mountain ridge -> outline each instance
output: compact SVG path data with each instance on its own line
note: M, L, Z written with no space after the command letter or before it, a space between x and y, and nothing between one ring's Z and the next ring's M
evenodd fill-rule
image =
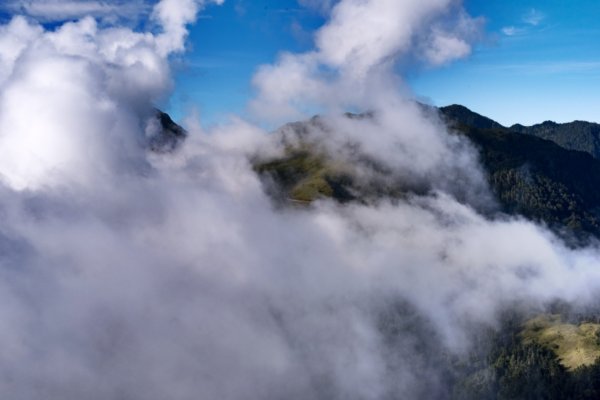
M475 128L486 129L501 129L522 134L534 136L551 141L566 149L573 150L582 151L590 154L594 157L600 159L600 124L592 122L577 120L565 123L559 123L549 120L529 126L518 124L506 127L491 119L475 112L462 105L453 104L449 106L441 107L439 109L442 115L450 121Z
M454 105L438 109L425 106L424 112L435 112L446 122L452 131L469 139L477 149L484 168L488 185L499 202L501 212L511 215L520 215L535 222L544 224L572 243L600 237L600 192L596 190L600 185L600 161L589 153L566 148L553 141L538 137L533 134L524 134L513 131L488 118L473 112L464 106ZM384 198L403 198L411 193L422 194L427 193L428 188L404 182L376 181L361 182L352 171L352 165L343 165L336 161L336 156L324 153L318 146L295 145L287 145L286 155L277 159L263 160L255 163L255 170L268 184L269 189L274 198L298 204L309 204L318 198L330 198L342 203L352 201L366 202ZM319 124L319 117L307 121L288 124L285 128L302 138L311 125ZM365 114L363 118L371 118L373 114ZM367 166L372 167L374 162L368 161Z

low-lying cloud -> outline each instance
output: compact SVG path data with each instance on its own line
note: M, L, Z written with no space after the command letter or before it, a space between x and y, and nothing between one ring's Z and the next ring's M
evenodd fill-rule
M393 177L429 182L429 192L394 201L345 205L323 200L303 209L275 208L249 160L283 153L279 138L243 120L234 120L208 132L190 124L187 143L173 154L150 154L144 145L146 127L154 116L153 103L167 94L171 84L168 56L183 49L186 27L205 3L182 0L162 0L151 14L162 29L155 34L118 27L100 27L92 17L65 24L51 32L19 16L1 28L0 45L0 324L0 394L10 399L307 399L443 398L446 388L436 356L468 350L472 325L495 327L497 313L514 302L539 307L557 298L580 305L595 300L600 282L597 249L570 250L549 231L526 220L505 217L492 220L477 211L492 201L472 146L446 131L442 123L405 99L391 66L411 49L440 46L439 62L467 54L430 38L417 47L412 40L438 34L469 46L461 28L455 35L439 19L453 12L450 21L471 21L453 1L342 1L334 5L330 21L317 34L317 50L312 53L283 55L275 65L261 68L255 80L259 92L253 105L260 114L280 118L325 106L324 128L310 128L310 135L331 153L352 160L357 153L379 161ZM339 118L334 112L347 106L373 110L373 119Z

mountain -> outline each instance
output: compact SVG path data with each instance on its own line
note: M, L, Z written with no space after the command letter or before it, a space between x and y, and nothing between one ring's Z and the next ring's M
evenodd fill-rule
M481 161L486 171L487 180L500 205L502 213L521 216L545 224L573 243L595 236L600 237L600 161L587 153L566 149L551 141L515 132L500 125L461 106L451 106L438 110L456 132L467 137L478 148ZM318 198L332 198L340 202L357 201L369 201L384 197L398 198L411 193L426 193L428 188L413 182L399 181L391 182L383 178L366 181L358 179L354 168L369 168L385 176L385 169L372 160L360 159L355 163L346 163L320 150L318 144L299 141L300 145L287 145L287 154L279 159L263 160L255 164L256 171L269 183L268 188L275 198L297 204L308 203ZM319 124L319 117L307 121L289 124L283 129L301 136L303 131Z
M436 365L449 389L447 393L434 397L458 400L559 399L600 399L600 323L597 312L581 315L572 313L565 305L550 306L550 314L535 315L509 309L500 319L498 327L478 334L476 345L465 355L457 357L440 352L433 356L427 353L426 360ZM448 121L453 133L467 137L477 148L489 184L505 214L519 215L548 225L575 246L600 234L600 161L588 153L565 148L550 140L512 130L461 106L452 106L426 112L436 112ZM319 198L329 198L341 202L368 202L383 198L401 198L406 195L426 193L427 188L408 182L390 182L377 176L386 174L385 168L371 160L359 157L354 164L344 161L336 154L330 154L308 137L307 132L312 128L320 128L320 117L307 121L288 124L273 135L280 136L286 150L283 156L273 159L254 160L254 168L262 178L268 191L279 204L302 207ZM419 324L401 315L402 327L383 325L383 331L397 332L401 329L416 330ZM363 181L355 169L370 169L369 180ZM419 345L425 349L436 348L428 343ZM288 140L290 132L297 140ZM433 335L423 334L424 340Z
M464 125L455 125L456 130L470 139L478 148L482 162L487 172L488 182L500 203L504 212L511 214L519 214L536 221L544 223L559 232L564 229L580 237L590 234L600 237L600 190L600 161L587 153L565 149L553 142L529 135L524 135L504 129L482 129Z
M468 126L472 128L485 129L501 129L509 131L533 136L551 141L566 149L582 151L588 153L596 158L600 158L600 124L583 121L576 121L568 123L558 123L551 121L546 121L542 123L530 126L525 126L520 124L516 124L510 127L505 127L493 120L472 111L466 107L459 105L452 105L439 108L440 112L446 119L452 123Z
M600 124L582 121L576 121L569 123L563 123L561 124L550 121L528 127L518 124L514 125L509 128L511 131L534 136L552 141L565 148L587 152L596 158L600 158Z
M153 118L156 123L156 128L152 135L148 138L148 145L151 150L159 153L172 152L184 141L187 136L187 132L181 126L174 122L168 114L157 109L155 109Z
M438 110L448 119L470 127L481 129L505 129L502 125L491 119L476 113L464 106L455 104L450 106L442 107Z

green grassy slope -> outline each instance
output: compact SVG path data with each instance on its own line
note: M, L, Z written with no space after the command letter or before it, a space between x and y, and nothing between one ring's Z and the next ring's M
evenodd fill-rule
M570 370L574 370L579 367L593 365L600 355L600 324L590 323L584 323L576 324L563 322L560 315L542 315L526 322L524 329L521 334L525 344L537 343L546 347L555 353L563 366Z
M276 198L297 203L309 203L320 198L334 198L341 202L349 201L355 198L351 191L353 183L348 166L334 160L312 147L304 146L300 148L289 148L285 157L279 159L260 162L255 165L255 170L263 176L269 176L276 186Z

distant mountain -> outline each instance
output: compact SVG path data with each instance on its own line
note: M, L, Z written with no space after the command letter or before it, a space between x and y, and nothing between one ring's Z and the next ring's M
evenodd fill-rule
M530 219L545 223L557 230L564 228L576 234L590 233L600 237L600 161L587 153L565 149L553 142L529 135L520 134L504 129L483 129L462 125L456 128L462 134L468 137L479 149L481 160L487 172L488 182L501 204L504 211L510 214L520 214Z
M576 121L569 123L563 123L559 124L551 121L546 122L528 127L518 124L512 126L508 129L519 133L531 135L552 141L565 148L587 152L596 158L600 158L600 124L582 121Z
M582 121L576 121L568 123L557 123L550 121L546 121L542 123L531 126L525 126L520 124L516 124L508 128L486 117L476 113L465 107L460 105L451 105L439 109L445 118L455 124L464 125L474 128L485 129L502 129L522 134L525 134L552 141L562 147L572 150L587 152L596 158L600 159L600 124Z

